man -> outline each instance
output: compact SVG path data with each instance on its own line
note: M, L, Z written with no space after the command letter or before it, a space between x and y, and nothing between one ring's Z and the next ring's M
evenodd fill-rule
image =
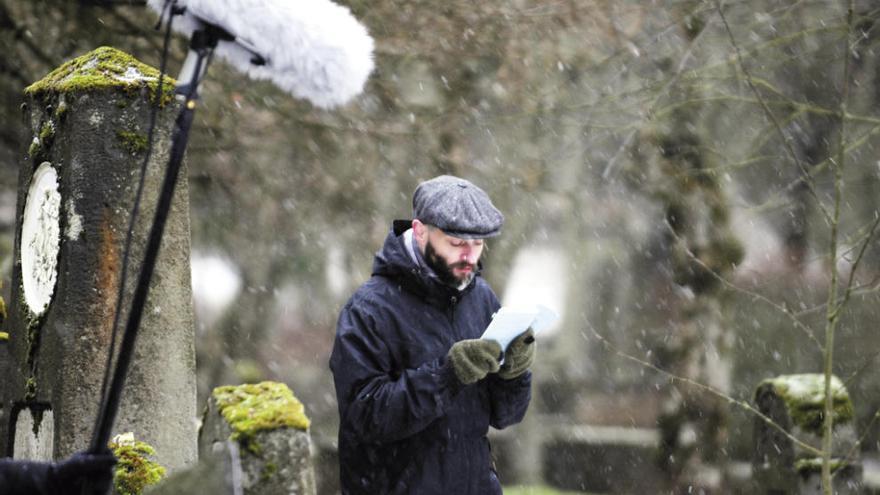
M504 356L504 366L499 365L501 349L497 342L478 339L499 307L498 299L479 273L484 239L499 235L504 219L483 191L467 180L443 175L420 184L413 195L413 221L396 221L374 261L371 278L355 292L340 314L330 366L334 376L340 416L339 452L342 493L346 495L414 494L423 495L489 495L502 493L492 462L487 434L489 425L500 429L522 420L530 400L531 366L534 356L533 338L527 334L513 341Z
M108 493L113 474L112 470L116 460L112 453L108 452L99 454L93 454L84 452L78 453L65 460L53 463L7 459L0 459L0 495L82 495L85 485L101 491L88 491L87 493Z

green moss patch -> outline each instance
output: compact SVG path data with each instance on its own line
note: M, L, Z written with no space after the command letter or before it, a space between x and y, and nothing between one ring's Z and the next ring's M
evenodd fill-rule
M120 495L140 495L146 487L157 483L164 477L166 472L165 468L149 458L156 455L154 448L145 442L135 440L133 434L127 433L116 437L108 445L117 459L117 463L114 473L114 484L115 492Z
M46 121L43 125L40 132L39 137L42 142L52 138L55 134L55 124L51 121Z
M276 464L272 462L268 462L263 468L260 475L261 480L267 480L271 478L277 472L278 468Z
M137 154L143 152L147 149L148 141L147 136L139 133L119 130L121 131L117 131L117 137L121 142L126 150L133 154Z
M304 407L285 384L275 382L265 381L260 383L235 386L224 386L215 388L212 394L220 413L230 426L233 432L231 438L238 441L252 452L259 453L259 447L254 441L255 433L287 427L306 430L310 427L310 421L305 414Z
M29 147L28 152L29 157L35 157L41 150L41 143L38 137L34 137Z
M758 389L770 387L783 399L795 425L808 431L817 432L821 430L824 416L824 374L798 374L796 375L787 375L765 380L760 384ZM846 423L853 419L854 415L853 405L846 389L837 377L832 377L831 384L834 423Z
M66 102L62 99L58 104L55 111L54 116L58 119L63 118L66 114L68 110L68 106Z
M158 70L137 60L133 57L119 50L105 46L67 62L25 89L25 94L32 95L72 93L103 89L117 88L131 91L147 88L152 98L157 94L159 75ZM173 98L175 81L166 75L163 79L162 104L166 104Z
M8 316L7 309L5 301L3 297L0 297L0 324L4 324ZM0 284L0 287L2 287L2 284ZM1 333L6 333L4 332L0 332Z
M36 397L37 386L36 379L32 374L26 379L25 384L25 391L24 395L25 401L33 401Z

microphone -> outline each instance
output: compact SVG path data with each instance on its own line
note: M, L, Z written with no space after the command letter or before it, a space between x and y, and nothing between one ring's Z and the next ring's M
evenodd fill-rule
M176 0L176 5L185 11L173 24L174 29L188 37L206 25L214 26L229 35L221 38L215 50L216 54L250 77L260 80L269 80L297 98L303 98L324 109L344 104L361 92L374 67L373 58L374 43L364 26L355 19L347 8L326 0ZM162 17L167 0L147 0L148 5Z

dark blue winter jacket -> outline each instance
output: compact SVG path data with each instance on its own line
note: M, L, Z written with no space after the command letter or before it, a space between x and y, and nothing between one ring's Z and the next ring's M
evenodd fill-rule
M489 495L502 493L492 462L487 434L490 425L499 429L522 420L530 399L531 372L509 381L492 374L473 385L462 386L445 356L454 342L480 337L500 303L487 283L478 275L463 292L440 283L412 260L401 236L410 224L397 222L374 260L372 277L357 290L340 314L330 366L334 376L340 416L339 451L342 493L346 495Z

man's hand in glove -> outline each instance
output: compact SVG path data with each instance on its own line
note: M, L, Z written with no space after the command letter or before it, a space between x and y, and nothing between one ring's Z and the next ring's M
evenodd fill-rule
M501 353L501 347L497 342L490 340L470 339L457 342L452 346L448 353L448 359L452 364L456 375L461 382L466 385L474 383L483 378L489 373L497 372L500 366L498 359Z
M533 331L531 328L516 338L509 346L504 357L504 363L500 368L498 373L501 378L509 380L517 377L524 373L533 363L535 356L535 340Z

